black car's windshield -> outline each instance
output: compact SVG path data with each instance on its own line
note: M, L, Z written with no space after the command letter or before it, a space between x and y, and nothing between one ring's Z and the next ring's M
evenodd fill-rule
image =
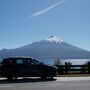
M34 59L32 59L31 62L32 65L39 65L40 63L40 62Z

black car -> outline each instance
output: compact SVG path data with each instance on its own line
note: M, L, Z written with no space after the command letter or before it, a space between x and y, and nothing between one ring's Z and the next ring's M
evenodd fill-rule
M56 74L56 68L52 66L51 66L41 63L38 61L32 58L28 57L11 57L7 58L3 59L3 60L0 65L0 76L2 76L8 78L9 80L16 79L19 77L42 77L40 78L45 79L49 77L49 78L53 79L53 78Z

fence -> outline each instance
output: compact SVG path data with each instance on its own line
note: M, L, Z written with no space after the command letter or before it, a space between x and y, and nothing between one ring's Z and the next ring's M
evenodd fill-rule
M65 62L65 65L56 65L56 66L58 69L58 74L90 74L90 63L89 61L87 65L67 65L69 64Z

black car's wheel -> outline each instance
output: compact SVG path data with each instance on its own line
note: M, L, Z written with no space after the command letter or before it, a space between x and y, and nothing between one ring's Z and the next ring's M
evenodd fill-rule
M13 79L17 80L18 76L17 78L17 75L13 74L10 74L5 77L9 80L13 80Z
M45 76L41 76L42 81L43 80L47 79L47 77Z
M54 76L52 75L51 74L50 79L53 79Z
M10 80L14 79L17 80L18 74L17 73L12 71L8 71L7 75L6 73L6 77L9 81Z
M19 79L17 78L19 77L15 76L15 80Z
M49 79L53 79L54 76L52 75L50 76L42 76L41 78L42 80Z
M12 75L8 75L6 78L9 80L12 80L13 78L13 76Z
M43 80L47 79L47 73L45 71L41 76L42 81Z
M47 78L52 79L53 79L54 75L53 72L47 71L45 71L41 77L41 79L49 79Z
M52 72L50 72L48 78L53 79L54 76Z

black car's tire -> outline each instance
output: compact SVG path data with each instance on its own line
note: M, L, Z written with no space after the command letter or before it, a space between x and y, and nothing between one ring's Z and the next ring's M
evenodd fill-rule
M54 76L51 76L50 79L53 79Z
M53 79L54 75L52 71L45 71L41 77L41 79Z
M47 74L44 72L41 76L42 81L43 80L47 79Z
M9 80L15 79L16 81L18 77L16 72L10 72L10 70L7 74L6 78Z
M17 78L19 77L15 76L15 80L19 79Z
M41 76L42 81L43 80L46 80L48 78L45 76Z
M50 79L53 79L54 75L51 71L50 75Z
M13 76L8 76L6 77L8 80L12 80L13 78Z
M51 71L50 70L47 74L47 76L49 79L53 79L54 75L55 74Z
M42 80L49 79L53 79L55 77L52 75L50 76L42 76L41 78Z
M17 80L18 77L14 75L8 75L6 78L9 80L13 80L13 79Z

